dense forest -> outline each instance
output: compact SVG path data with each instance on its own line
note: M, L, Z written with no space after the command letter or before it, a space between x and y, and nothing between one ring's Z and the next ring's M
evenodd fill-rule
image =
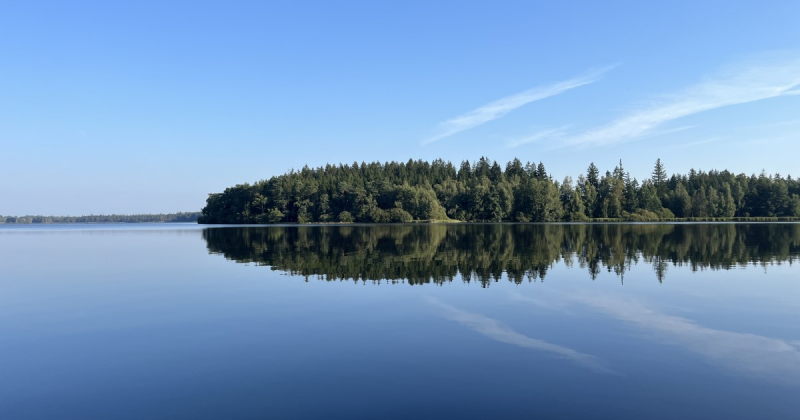
M623 283L626 275L637 263L652 265L654 279L664 282L670 266L684 266L694 270L724 270L751 264L794 264L800 255L800 223L745 224L724 223L719 224L513 224L372 225L340 226L296 226L278 229L247 227L231 229L205 229L202 233L210 252L238 262L262 265L294 275L329 280L354 280L411 284L446 283L460 277L465 282L475 281L484 286L500 280L504 274L514 283L544 281L549 271L558 264L582 268L593 281L603 272L615 273Z
M354 164L302 169L251 184L236 185L220 193L210 194L198 222L213 224L269 223L356 222L372 223L426 221L534 222L608 220L650 221L655 220L732 220L736 218L762 218L769 220L800 217L800 182L789 176L735 174L726 170L708 172L691 170L688 174L668 176L663 163L657 160L651 177L640 182L620 165L604 174L592 163L584 174L560 181L552 179L543 164L523 163L516 158L503 168L496 162L483 158L475 162L464 161L458 168L444 160Z
M155 223L160 222L169 223L196 222L201 214L200 212L180 212L178 213L161 214L111 215L66 216L0 216L0 223L13 224L39 224L62 223Z

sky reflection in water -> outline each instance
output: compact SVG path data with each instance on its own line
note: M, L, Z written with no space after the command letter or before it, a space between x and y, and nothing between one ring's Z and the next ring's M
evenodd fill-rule
M0 255L4 255L0 299L0 411L16 419L77 418L507 418L792 418L800 408L800 333L794 321L800 313L796 264L800 234L798 224L700 225L515 225L291 227L151 227L86 229L36 226L24 231L0 228Z

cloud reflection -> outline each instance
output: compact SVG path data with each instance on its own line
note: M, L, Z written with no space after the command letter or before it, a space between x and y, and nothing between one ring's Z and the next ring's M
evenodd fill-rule
M681 346L706 358L709 362L743 374L796 383L800 382L800 341L788 341L747 333L732 332L705 327L685 318L664 314L648 308L638 302L608 297L585 297L578 300L606 315L635 325L657 335L659 339Z
M521 347L554 354L597 372L602 373L615 373L604 364L604 362L594 356L578 352L569 348L549 343L545 341L532 338L517 332L497 320L478 314L464 311L442 302L438 298L426 297L430 303L442 309L442 317L456 322L479 333L497 341Z

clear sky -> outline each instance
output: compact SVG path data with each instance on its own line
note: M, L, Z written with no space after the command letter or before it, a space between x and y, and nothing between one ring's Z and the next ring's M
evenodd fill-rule
M554 177L577 176L593 161L604 172L622 159L625 169L639 179L649 176L656 158L662 158L668 171L685 173L691 168L800 175L800 1L557 1L547 2L319 1L27 1L0 0L0 215L78 215L82 214L196 211L202 207L208 194L238 183L253 182L297 168L335 163L442 158L457 163L486 156L503 164L512 158L543 162Z

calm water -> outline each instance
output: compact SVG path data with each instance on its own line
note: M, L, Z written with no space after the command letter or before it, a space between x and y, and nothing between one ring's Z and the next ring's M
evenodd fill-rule
M193 225L55 226L0 226L0 419L479 419L556 418L573 419L797 419L800 414L800 224L658 225L508 225L293 227L204 227Z

